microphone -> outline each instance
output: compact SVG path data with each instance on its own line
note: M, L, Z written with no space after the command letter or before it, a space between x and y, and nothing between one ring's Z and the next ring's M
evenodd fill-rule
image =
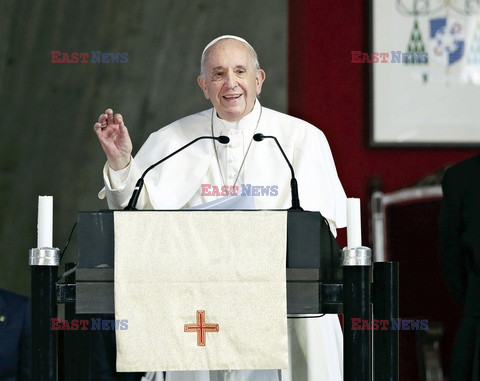
M253 137L254 140L258 142L262 141L266 138L272 138L276 143L287 163L290 169L291 173L291 182L290 182L292 198L292 206L289 210L303 210L300 205L298 193L298 186L296 178L295 178L293 166L292 166L280 144L275 136L266 136L261 133L256 133Z
M202 136L195 139L175 151L147 168L139 179L136 184L133 192L128 204L123 210L137 210L136 206L139 196L144 184L144 179L148 172L157 166L170 158L186 148L200 140L204 139L208 139L217 140L220 144L225 144L229 143L230 139L226 136L221 135L217 137L213 136Z

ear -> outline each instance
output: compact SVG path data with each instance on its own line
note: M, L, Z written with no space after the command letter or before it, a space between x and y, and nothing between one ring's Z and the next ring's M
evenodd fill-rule
M256 72L256 94L258 95L261 93L262 85L266 78L266 74L264 70L260 69Z
M204 79L202 75L201 75L197 77L197 82L200 87L202 90L206 99L208 99L210 98L208 92L205 79Z

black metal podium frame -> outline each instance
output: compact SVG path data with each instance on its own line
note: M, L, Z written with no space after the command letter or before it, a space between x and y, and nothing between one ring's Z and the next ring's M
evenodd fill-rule
M287 224L287 313L298 318L314 314L332 313L344 315L344 380L372 380L372 369L376 380L398 380L398 331L383 331L351 330L351 323L353 318L371 321L372 316L376 319L390 320L398 317L398 264L389 262L375 263L371 265L346 265L341 262L340 248L331 235L326 221L319 212L288 211ZM35 378L40 381L56 380L57 355L55 331L49 329L50 319L56 317L56 303L66 303L71 313L82 314L113 314L114 243L113 238L113 211L79 212L77 222L78 260L74 277L68 277L66 283L55 283L57 267L47 266L32 266L32 319L33 339L32 347ZM189 211L171 211L175 213L189 213ZM215 211L204 211L201 213L215 213ZM372 342L375 349L372 357ZM244 211L251 214L256 211ZM38 276L43 272L47 276ZM51 295L56 295L56 301Z

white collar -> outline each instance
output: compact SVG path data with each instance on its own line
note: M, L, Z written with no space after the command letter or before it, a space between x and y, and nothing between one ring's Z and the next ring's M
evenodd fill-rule
M217 113L213 110L213 127L215 136L226 135L233 131L247 133L252 136L257 126L258 122L261 112L261 107L260 103L258 99L257 99L251 112L245 116L241 120L234 122L230 122L219 118Z

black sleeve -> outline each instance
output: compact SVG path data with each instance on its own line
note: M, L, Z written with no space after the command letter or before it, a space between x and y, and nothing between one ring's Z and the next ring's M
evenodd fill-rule
M449 286L456 301L463 307L465 300L465 296L467 284L467 271L465 257L462 248L461 239L464 228L463 224L462 213L461 188L461 179L457 179L451 171L447 169L442 183L443 197L440 212L439 221L440 237L441 265L443 274L446 281Z

